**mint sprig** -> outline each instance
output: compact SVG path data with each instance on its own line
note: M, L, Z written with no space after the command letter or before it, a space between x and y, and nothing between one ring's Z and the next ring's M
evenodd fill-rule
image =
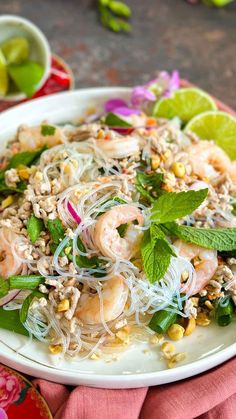
M218 250L219 251L231 251L236 249L236 228L211 228L213 229L205 228L198 228L185 226L172 222L173 223L168 223L161 226L162 231L177 237L184 241L192 243L205 248Z
M141 247L141 253L145 273L149 281L153 283L163 278L168 268L172 256L176 256L172 246L168 241L167 237L172 235L177 237L184 241L195 244L199 246L220 251L231 251L236 249L236 228L227 228L211 229L190 227L179 225L175 222L176 219L181 218L191 213L198 208L207 196L207 189L204 190L175 193L168 193L162 196L153 203L151 219L152 223L150 229L145 232Z
M191 213L200 206L200 205L205 199L208 193L208 189L202 189L198 191L193 191L181 192L177 193L175 192L171 192L167 194L162 195L153 205L152 210L151 220L159 224L170 222L183 217Z

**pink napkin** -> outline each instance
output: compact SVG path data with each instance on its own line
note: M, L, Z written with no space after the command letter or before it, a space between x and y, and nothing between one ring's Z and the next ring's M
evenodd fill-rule
M180 381L176 383L147 388L120 390L113 390L93 388L82 386L73 389L65 386L40 379L35 379L34 382L47 402L55 419L95 419L99 418L106 419L197 419L236 419L236 357L221 366L210 371L187 380Z

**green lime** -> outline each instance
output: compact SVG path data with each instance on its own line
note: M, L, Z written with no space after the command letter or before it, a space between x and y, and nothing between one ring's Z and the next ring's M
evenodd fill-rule
M184 124L191 120L195 116L203 112L218 109L214 101L208 94L201 90L196 88L184 88L175 91L170 98L163 98L156 103L153 110L153 115L157 117L161 117L169 119L178 116Z
M5 58L0 48L0 94L1 96L5 96L7 94L8 88L8 76L6 62Z
M9 75L14 82L18 89L29 97L31 97L35 92L43 75L44 71L43 67L35 62L29 61L25 61L24 63L18 64L12 64L8 66L8 71Z
M193 132L197 134L201 139L209 140L213 140L228 154L231 159L236 160L236 118L224 112L218 111L210 111L194 117L186 126L184 132Z
M16 38L12 38L1 45L1 48L4 55L8 64L19 64L28 58L29 54L29 44L26 38L16 37Z

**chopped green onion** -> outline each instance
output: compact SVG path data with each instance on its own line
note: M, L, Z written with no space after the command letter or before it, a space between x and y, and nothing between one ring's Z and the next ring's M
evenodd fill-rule
M1 306L0 309L0 328L7 330L27 336L29 335L28 331L25 328L20 321L19 310L4 310Z
M33 291L24 301L20 310L19 316L20 314L20 320L23 325L26 322L28 314L28 311L32 302L34 298L46 298L46 295L42 293L37 291Z
M9 291L9 282L5 279L0 277L0 298L1 298L7 295Z
M9 283L10 289L27 289L29 290L37 288L40 284L44 283L45 279L43 276L39 275L20 275L18 276L13 276L9 277Z
M177 318L177 314L171 311L163 310L156 312L153 316L148 326L153 330L158 333L166 333L170 326L175 323Z
M42 219L37 218L35 215L31 215L27 222L27 233L32 243L34 244L37 240L44 228L44 224Z
M223 327L228 325L231 323L232 319L233 312L234 310L234 306L232 301L229 297L228 299L223 305L222 299L220 299L217 305L215 315L216 315L216 319L218 323L218 325Z

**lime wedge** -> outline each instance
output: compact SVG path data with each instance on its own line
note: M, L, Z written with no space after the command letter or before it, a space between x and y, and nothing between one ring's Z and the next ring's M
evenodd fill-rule
M43 67L35 62L29 61L25 61L24 63L18 64L12 64L8 66L8 71L9 75L19 90L24 93L29 97L30 97L34 94L43 75L44 71Z
M7 94L8 88L8 75L7 70L5 57L0 49L0 94L1 96L5 96Z
M163 98L156 103L154 107L153 112L154 116L159 117L170 119L174 117L178 116L184 124L191 120L195 116L203 112L218 109L214 101L208 94L201 90L196 88L184 88L178 90L173 93L171 97L167 98Z
M193 118L186 126L184 132L193 132L197 134L201 139L206 140L214 140L229 156L232 160L236 160L236 118L224 112L218 111L213 111L209 112L206 112Z
M12 38L1 45L1 48L4 55L8 64L18 64L22 62L28 58L29 52L29 44L26 38L17 37L16 38Z

